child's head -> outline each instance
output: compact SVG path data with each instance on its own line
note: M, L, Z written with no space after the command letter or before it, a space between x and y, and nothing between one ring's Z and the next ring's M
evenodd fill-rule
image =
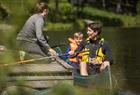
M80 43L83 39L83 33L81 32L77 32L75 33L74 34L74 39L79 46Z

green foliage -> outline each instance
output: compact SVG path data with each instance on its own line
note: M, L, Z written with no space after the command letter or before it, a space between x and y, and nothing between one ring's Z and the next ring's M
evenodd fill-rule
M62 23L48 23L46 27L47 29L48 30L53 31L51 30L56 31L60 31L69 30L73 28L72 23L64 23L66 24Z
M50 95L76 95L76 94L75 90L73 86L65 83L59 83L56 87L52 88L51 92L47 94Z
M84 28L85 27L84 20L80 19L77 19L73 24L74 29L77 30L75 29L79 30L80 28L80 30Z
M10 86L6 88L5 88L3 92L3 95L37 95L39 94L35 94L39 92L40 91L33 89L29 87L19 86Z
M9 12L9 14L8 23L15 24L19 24L23 23L26 18L26 16L27 16L33 11L33 7L37 4L34 3L37 3L33 0L2 0L1 2L6 8Z
M71 4L70 3L66 3L66 4L61 3L60 5L60 9L62 17L62 19L61 17L62 21L69 21L73 19L75 17L71 14L74 12Z
M71 4L67 2L60 2L58 3L58 7L56 10L55 2L50 2L49 4L50 10L49 19L54 22L70 22L75 19L74 15L73 14L74 11Z

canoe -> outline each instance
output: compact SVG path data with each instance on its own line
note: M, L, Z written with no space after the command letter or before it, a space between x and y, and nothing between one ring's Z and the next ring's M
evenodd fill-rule
M111 71L110 67L107 67L104 71L100 72L99 71L95 72L91 70L88 71L90 72L89 76L81 76L80 74L78 69L76 68L81 68L78 66L75 68L78 70L78 71L74 70L74 85L82 86L86 87L84 86L88 87L86 86L94 86L99 87L97 86L104 88L112 89L112 84ZM62 52L60 48L59 47L55 49L57 50L55 51L59 51L60 52L57 52L61 54ZM62 58L65 62L67 59L63 58ZM96 69L99 68L98 66ZM76 71L76 75L75 73Z
M74 84L79 86L86 87L91 87L89 86L94 87L92 86L96 87L99 87L107 89L112 89L112 83L111 74L110 67L108 67L103 71L99 73L93 74L92 74L88 76L75 75L74 78Z

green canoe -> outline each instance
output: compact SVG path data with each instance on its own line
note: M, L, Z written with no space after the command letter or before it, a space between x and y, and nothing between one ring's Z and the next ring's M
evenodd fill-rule
M105 88L112 89L112 83L111 74L110 67L107 67L104 71L96 74L87 76L75 75L74 78L74 84L80 86L85 86L85 87L89 86L93 86Z

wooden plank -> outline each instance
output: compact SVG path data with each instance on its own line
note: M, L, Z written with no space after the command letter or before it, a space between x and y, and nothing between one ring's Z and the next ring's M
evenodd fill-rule
M68 84L73 85L73 80L63 80L57 81L59 80L53 81L49 80L51 81L24 81L23 84L18 84L19 85L28 86L34 88L44 89L45 87L45 89L48 88L54 87L56 85L61 82L64 82ZM13 85L17 85L17 83L18 82L7 82L7 85L10 85L8 86Z
M47 64L42 63L44 64L40 63L36 64L19 64L11 67L10 72L11 73L24 73L28 72L31 73L46 72L67 72L67 69L66 69L56 62L55 63Z
M7 77L7 81L15 81L19 80L30 81L35 81L44 80L42 81L48 80L46 81L51 80L73 80L73 76L15 76L17 77L13 76L8 78Z
M73 70L73 67L61 59L60 58L56 58L56 61L60 62L58 63L60 64L65 68L68 70Z

